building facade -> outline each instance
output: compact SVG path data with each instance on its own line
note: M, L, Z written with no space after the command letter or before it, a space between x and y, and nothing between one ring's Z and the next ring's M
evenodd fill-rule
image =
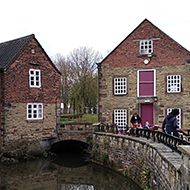
M46 137L52 137L56 135L56 128L60 114L60 106L61 102L60 95L60 73L50 59L42 47L33 34L27 36L6 42L0 44L0 71L1 109L1 143L4 144L22 139L36 139Z
M113 124L114 123L120 126L130 125L130 120L133 114L136 112L141 116L143 126L147 120L152 125L158 124L157 125L161 126L165 116L170 112L172 108L178 108L180 112L179 116L177 117L179 127L190 127L190 96L190 79L189 75L190 69L190 52L175 41L148 20L146 18L100 63L98 63L99 83L99 121L105 123Z

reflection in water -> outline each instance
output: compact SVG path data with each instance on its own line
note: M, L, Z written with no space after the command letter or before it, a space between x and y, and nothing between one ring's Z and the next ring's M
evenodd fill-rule
M73 154L63 154L58 156L54 162L42 159L37 160L26 163L21 163L14 165L0 165L0 189L3 190L105 190L109 189L116 190L140 190L140 187L131 180L122 176L117 173L110 170L91 163L85 162L80 154Z
M61 166L66 167L72 168L81 167L85 165L89 164L89 162L85 161L84 157L85 156L79 153L70 152L68 153L62 153L58 154L56 159L52 162L54 163Z
M61 190L94 190L94 187L91 185L82 185L68 184L64 184L61 186Z

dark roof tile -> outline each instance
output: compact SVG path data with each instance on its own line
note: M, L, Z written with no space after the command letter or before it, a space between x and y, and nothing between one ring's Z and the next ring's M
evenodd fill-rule
M34 34L32 34L30 35L13 40L2 43L0 43L0 69L2 69L8 67L10 63L14 60L19 53L24 47L34 36Z

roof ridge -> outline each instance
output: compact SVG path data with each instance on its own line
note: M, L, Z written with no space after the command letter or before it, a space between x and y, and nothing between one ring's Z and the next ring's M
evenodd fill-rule
M31 36L31 37L35 37L35 35L34 34L30 34L30 35L22 36L24 37L17 38L10 40L2 42L0 44L2 44L15 41L19 40L30 37Z

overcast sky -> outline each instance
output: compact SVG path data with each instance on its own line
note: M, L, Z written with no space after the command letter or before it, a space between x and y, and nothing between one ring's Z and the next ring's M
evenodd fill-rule
M72 50L82 46L88 47L100 52L105 56L107 52L113 49L125 38L146 18L180 44L187 49L190 50L190 18L189 9L190 1L188 0L134 0L30 0L6 0L0 2L0 14L1 20L0 39L0 43L3 42L21 37L31 34L35 34L35 36L46 52L51 57L55 56L58 53L65 55L69 54Z

